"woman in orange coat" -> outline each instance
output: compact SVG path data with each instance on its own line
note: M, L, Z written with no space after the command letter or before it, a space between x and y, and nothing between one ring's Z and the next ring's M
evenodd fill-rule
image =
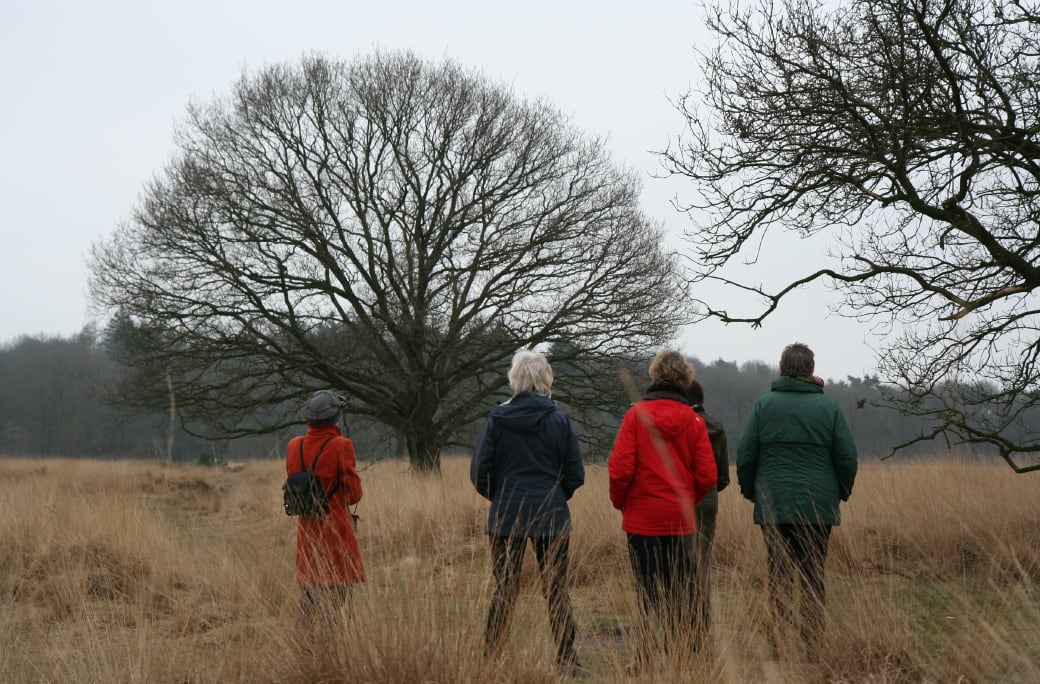
M355 452L351 440L343 436L338 425L345 399L329 390L321 390L312 395L304 405L302 413L309 426L306 435L292 439L288 446L286 460L287 476L311 467L329 495L329 508L324 514L298 517L296 560L296 580L302 590L301 613L304 620L311 620L318 613L333 618L345 604L350 585L364 582L365 574L353 520L348 507L362 499L362 487L356 467Z

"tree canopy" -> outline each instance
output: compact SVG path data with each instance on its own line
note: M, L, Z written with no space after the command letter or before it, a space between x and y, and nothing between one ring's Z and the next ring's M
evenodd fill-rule
M318 55L244 74L226 97L190 106L171 161L145 189L131 219L92 249L91 297L100 308L120 316L126 360L140 370L121 395L130 404L161 406L168 400L168 376L184 420L221 436L276 430L298 421L294 410L311 390L328 386L350 394L350 413L379 421L399 433L417 470L436 469L443 446L470 442L472 424L485 414L491 395L503 390L511 355L520 348L558 348L556 362L640 354L672 337L685 315L676 265L662 247L662 230L639 209L640 181L609 156L601 140L584 135L546 101L523 101L507 89L451 62L431 63L408 53L379 53L347 63Z
M1027 427L1040 408L1040 317L1035 294L1040 278L1040 5L1016 0L856 0L838 5L810 0L761 1L751 5L712 5L706 21L717 42L700 54L705 76L703 92L691 92L677 104L689 125L663 156L671 172L692 179L699 195L686 208L696 221L688 234L700 264L698 278L724 284L731 294L697 302L700 316L759 325L796 288L815 281L826 281L844 294L840 312L894 328L879 355L879 375L898 390L889 397L903 411L935 419L920 439L944 436L953 443L992 444L1016 470L1030 470L1015 459L1040 453L1040 433ZM801 237L826 233L832 257L793 275L774 290L732 273L739 260L756 262L756 250L769 230L791 231ZM734 292L760 298L762 308L741 313L729 310Z

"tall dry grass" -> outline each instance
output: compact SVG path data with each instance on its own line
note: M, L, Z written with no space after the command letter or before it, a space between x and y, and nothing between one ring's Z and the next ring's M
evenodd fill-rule
M0 680L7 682L383 682L554 681L549 628L532 558L525 563L524 586L505 653L492 663L482 657L483 625L490 591L487 542L482 531L488 505L470 488L464 459L446 459L442 479L413 478L404 462L383 462L365 469L360 531L369 582L352 593L349 612L336 627L313 634L296 633L298 595L292 579L295 523L280 512L281 463L254 461L235 471L139 462L42 461L0 460L0 584L5 608L0 616ZM679 653L642 677L643 681L1040 682L1040 504L1036 476L1016 475L1001 465L932 464L865 464L842 526L834 532L828 568L829 629L820 666L803 663L795 643L779 662L771 659L760 629L765 615L764 545L735 487L722 493L715 558L712 647L700 653ZM635 597L618 516L607 504L605 468L590 465L587 484L572 500L575 529L572 545L572 595L579 623L579 654L594 681L623 681L632 646L628 637L636 619Z

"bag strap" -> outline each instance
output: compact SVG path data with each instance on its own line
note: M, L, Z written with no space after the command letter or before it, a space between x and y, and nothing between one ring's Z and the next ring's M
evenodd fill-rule
M335 437L331 436L322 443L309 469L304 464L304 443L305 437L301 437L299 445L300 453L300 470L309 470L313 472L317 464L321 454L326 445Z
M326 446L336 436L329 436L320 446L314 460L309 468L305 468L304 463L304 437L301 437L299 445L300 449L300 463L301 471L307 469L313 474L321 454ZM336 483L332 489L326 492L326 496L331 497L338 491L340 484L337 470Z

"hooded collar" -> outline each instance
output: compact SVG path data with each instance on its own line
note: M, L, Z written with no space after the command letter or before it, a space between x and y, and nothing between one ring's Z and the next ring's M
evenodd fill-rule
M780 392L824 393L822 387L810 379L803 379L787 376L781 376L772 382L771 391Z
M543 418L557 410L555 402L546 397L529 392L522 392L515 395L505 402L498 404L491 409L491 416L505 427L516 432L535 432Z
M690 405L684 393L679 388L669 385L662 385L652 384L648 389L642 400L647 401L651 401L663 399L669 399Z

